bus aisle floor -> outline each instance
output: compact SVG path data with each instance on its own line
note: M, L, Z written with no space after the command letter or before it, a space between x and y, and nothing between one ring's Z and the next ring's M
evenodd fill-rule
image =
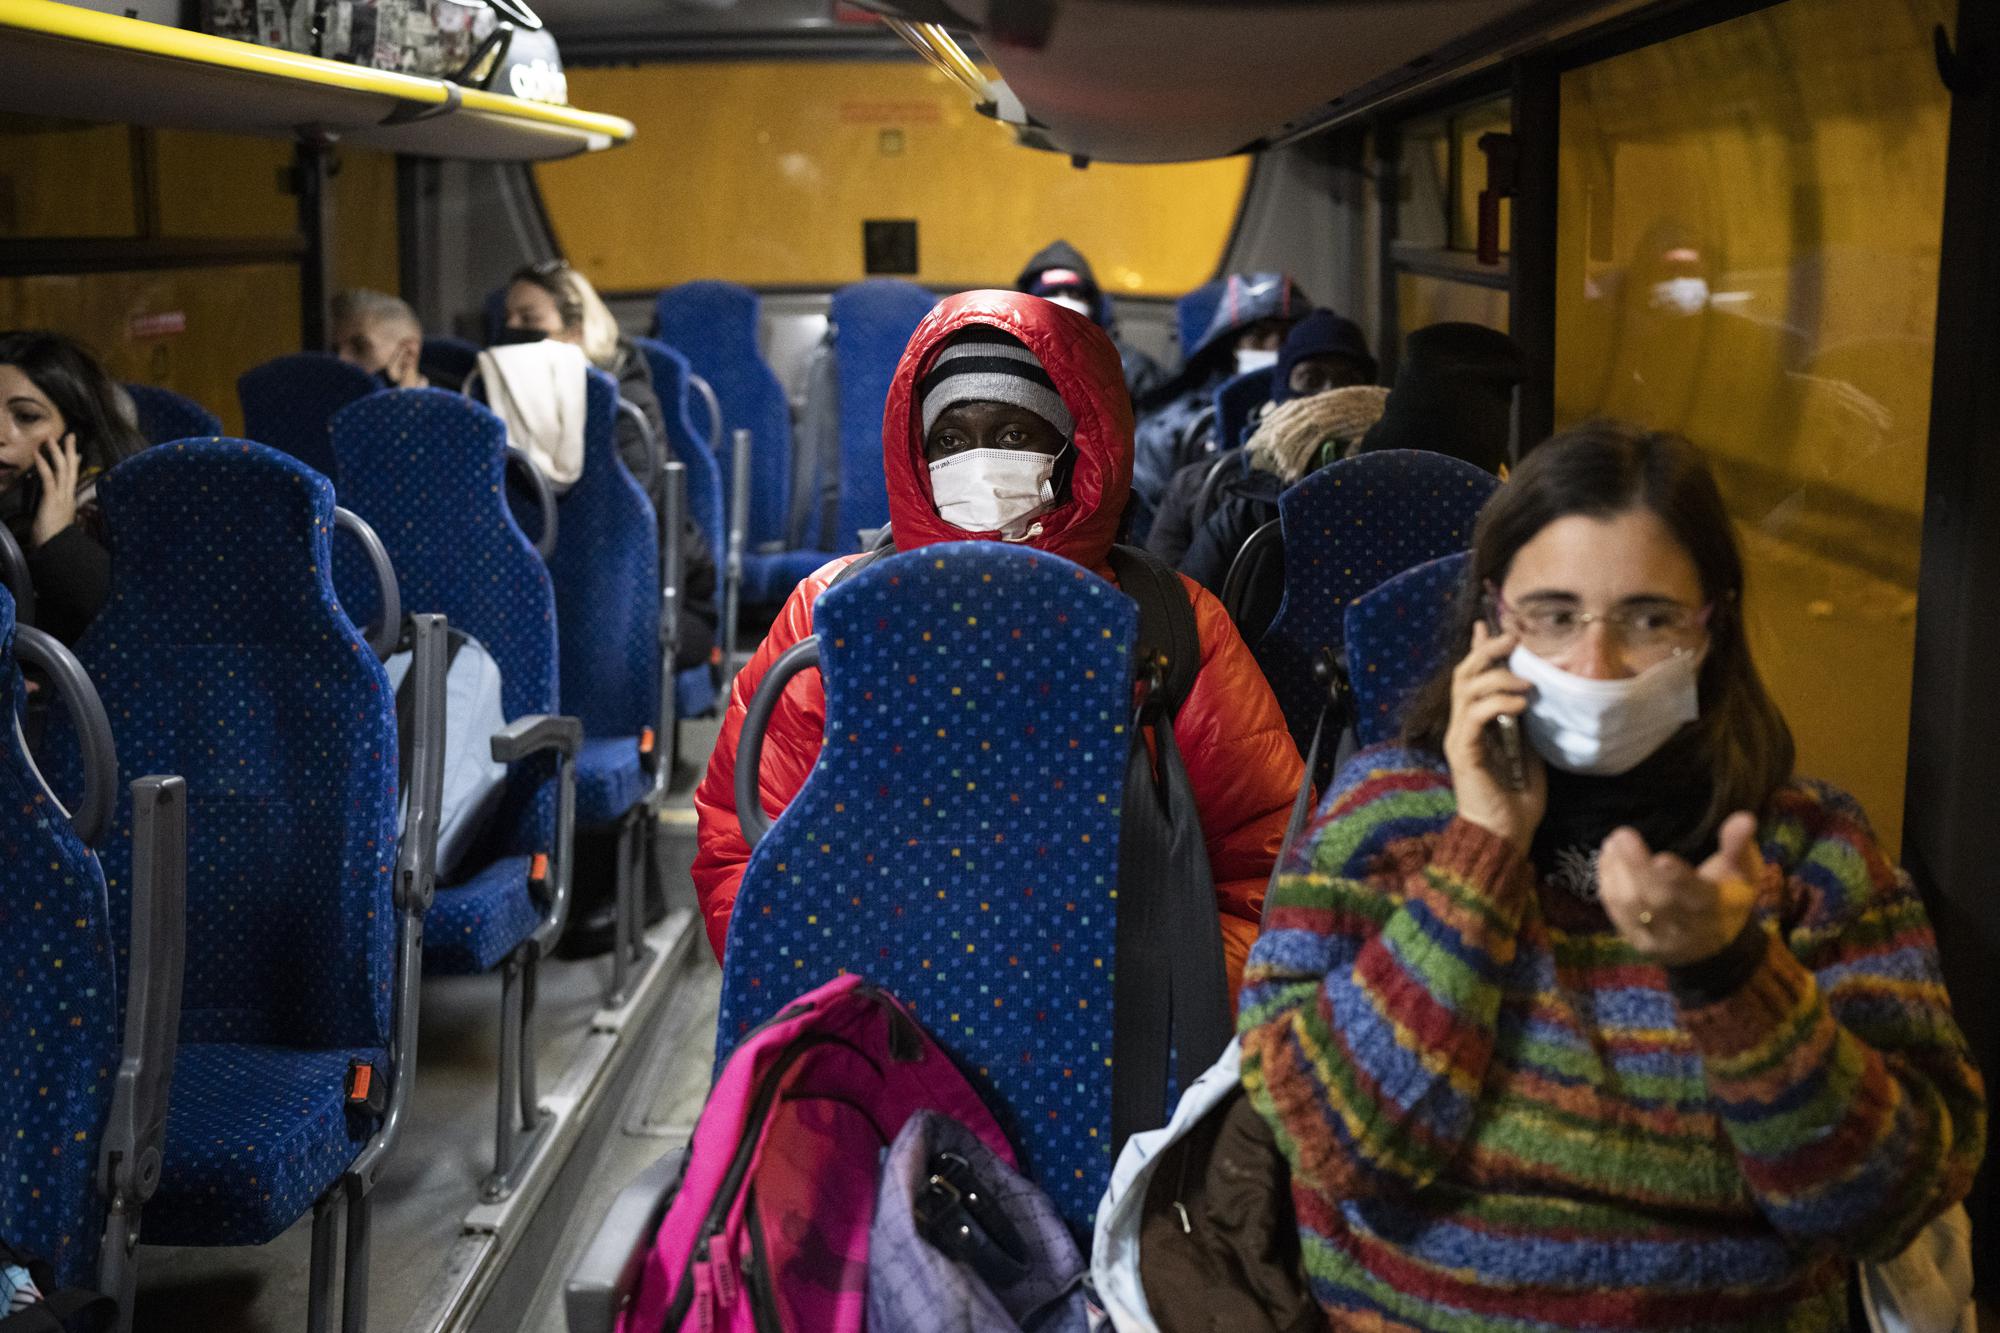
M687 916L691 935L654 1007L665 1012L632 1028L658 1038L629 1043L613 1057L621 1080L632 1069L632 1089L592 1111L591 1120L603 1122L601 1146L583 1150L600 1132L594 1127L559 1172L583 1185L556 1187L539 1207L574 1209L552 1257L533 1244L502 1263L507 1288L549 1293L533 1305L534 1317L517 1323L489 1304L453 1327L561 1330L561 1275L571 1261L570 1236L580 1246L617 1190L658 1154L681 1144L708 1088L719 972L691 915L692 795L718 727L713 719L686 722L671 804L662 816L662 880L672 918ZM498 973L482 976L426 979L423 988L417 1079L411 1117L376 1190L369 1329L376 1333L412 1328L435 1299L491 1161ZM310 1215L267 1246L239 1248L142 1247L135 1333L295 1333L305 1326L311 1230ZM535 1022L541 1089L546 1097L584 1048L610 976L610 959L543 960Z

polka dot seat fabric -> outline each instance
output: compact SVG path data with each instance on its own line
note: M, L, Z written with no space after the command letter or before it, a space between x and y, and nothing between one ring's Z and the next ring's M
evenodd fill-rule
M329 478L337 479L337 463L329 432L330 419L345 405L381 389L381 384L365 371L324 353L302 353L277 357L242 374L237 385L247 436L300 460Z
M581 719L587 741L577 763L577 821L585 827L612 823L639 801L646 788L639 751L639 733L654 722L658 705L660 570L657 521L650 503L619 457L614 440L618 397L615 381L593 368L587 374L584 466L578 481L559 498L557 548L547 561L556 600L560 661L567 666L560 680L561 711Z
M77 648L101 694L115 734L123 779L167 771L185 776L189 805L185 975L177 1057L161 1185L144 1218L149 1242L202 1245L263 1243L288 1228L353 1159L374 1126L342 1111L346 1065L356 1058L385 1069L395 964L392 870L396 854L396 743L393 701L382 667L337 603L328 573L333 494L326 477L269 447L217 438L155 446L113 469L100 488L113 568L108 602ZM118 941L129 937L132 801L122 789L102 856Z
M140 433L150 445L188 438L217 437L223 432L222 424L216 416L198 403L178 393L153 386L128 383L122 386L133 404L138 416Z
M7 940L6 962L0 965L0 1127L0 1235L49 1260L62 1284L88 1284L94 1276L104 1211L95 1183L99 1139L108 1117L119 1054L120 1011L110 916L101 869L31 765L15 727L0 725L0 938ZM13 654L15 610L12 598L0 588L0 716L13 717L24 692Z
M837 511L830 539L837 550L860 550L858 533L886 525L890 519L882 446L882 419L893 376L909 340L938 299L925 288L899 279L876 278L842 287L834 293L829 307L838 381L839 489ZM819 525L817 511L805 530L809 537ZM806 500L816 510L817 496Z
M681 284L661 292L655 304L660 341L683 354L691 368L710 383L722 407L725 428L718 459L726 498L733 486L746 483L750 489L748 530L743 561L743 600L752 605L780 603L798 582L833 557L826 552L785 549L793 442L789 407L783 388L758 348L759 296L749 288L726 282L706 280ZM749 479L733 477L732 437L737 429L750 429L753 437Z
M1434 672L1446 655L1441 638L1469 562L1469 553L1461 552L1426 562L1393 577L1351 603L1344 619L1350 679L1353 687L1356 741L1363 747L1394 739L1401 731L1402 706L1411 693Z
M1467 548L1478 513L1499 483L1493 475L1447 455L1411 450L1386 450L1332 463L1287 489L1279 498L1286 587L1280 607L1254 651L1279 702L1301 753L1307 751L1326 695L1313 678L1312 663L1322 647L1339 653L1344 641L1343 617L1354 600L1396 574L1422 562Z
M499 418L482 406L440 389L407 389L373 395L338 412L331 429L342 472L341 502L374 526L396 569L403 606L412 613L437 613L484 645L501 671L503 707L508 719L557 711L558 644L551 573L507 508L504 485L506 430ZM539 755L513 767L505 796L485 833L462 861L462 879L440 886L425 929L425 970L433 974L472 974L490 970L531 934L542 915L529 884L532 856L553 850L556 816L555 763ZM367 591L350 583L345 563L338 568L349 604L358 608Z
M844 972L858 973L906 1002L978 1087L1034 1177L1073 1225L1087 1227L1112 1167L1110 1110L1117 849L1137 606L1110 584L1061 558L995 543L947 543L884 559L825 593L814 607L827 699L826 743L804 787L752 853L729 928L717 1039L718 1067L743 1035L794 997Z

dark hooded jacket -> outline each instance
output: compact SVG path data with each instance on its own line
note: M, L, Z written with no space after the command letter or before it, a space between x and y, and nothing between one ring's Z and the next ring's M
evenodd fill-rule
M1166 372L1152 357L1120 336L1110 298L1101 288L1087 259L1066 241L1056 240L1033 256L1017 277L1015 286L1018 291L1034 294L1037 281L1044 272L1053 269L1069 269L1083 280L1092 309L1092 318L1111 338L1118 351L1128 391L1135 402L1152 391L1166 379Z
M1134 534L1142 538L1176 470L1193 460L1199 445L1185 438L1197 419L1212 403L1215 390L1234 373L1233 343L1243 329L1268 319L1298 319L1310 310L1310 302L1287 275L1270 272L1231 276L1209 327L1178 374L1138 403L1139 419L1132 486L1144 509Z
M1511 436L1513 391L1525 375L1523 353L1508 335L1477 324L1440 322L1409 334L1383 416L1361 441L1360 452L1394 449L1414 449L1449 454L1495 474L1506 462Z
M1028 543L1112 578L1108 561L1128 494L1133 425L1115 349L1100 329L1079 314L1018 293L978 290L940 302L914 333L893 380L883 416L885 478L896 545L905 551L936 543L997 536L963 531L940 518L933 505L913 389L944 342L969 325L988 325L1006 330L1034 352L1073 415L1075 459L1067 497L1039 518L1043 531ZM1201 641L1201 667L1174 727L1200 816L1221 912L1226 962L1233 994L1249 946L1257 934L1264 891L1304 767L1278 707L1257 664L1215 597L1184 578ZM720 957L748 852L738 824L734 794L737 745L748 704L771 665L786 648L813 632L813 607L820 594L855 556L843 556L802 581L787 600L768 635L734 681L721 732L696 795L698 846L692 874L711 945ZM799 791L817 759L825 723L825 698L818 673L803 672L789 683L770 720L762 754L760 788L763 807L774 819Z

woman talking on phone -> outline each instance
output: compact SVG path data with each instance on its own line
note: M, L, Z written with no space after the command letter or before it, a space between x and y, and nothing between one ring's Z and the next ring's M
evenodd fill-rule
M115 383L89 353L62 335L44 331L0 332L0 513L1 518L24 551L36 596L38 626L66 642L75 642L101 608L108 591L109 557L96 526L93 498L98 477L145 444Z
M1717 486L1694 448L1678 438L1593 422L1538 447L1482 513L1444 667L1410 702L1403 744L1358 755L1271 898L1240 996L1244 1082L1290 1162L1307 1277L1336 1326L1374 1329L1845 1330L1854 1263L1894 1256L1968 1190L1984 1149L1985 1095L1941 983L1931 928L1909 880L1887 860L1856 803L1831 787L1792 776L1793 741L1752 664L1742 627L1743 568ZM1500 719L1511 719L1526 742L1508 764Z

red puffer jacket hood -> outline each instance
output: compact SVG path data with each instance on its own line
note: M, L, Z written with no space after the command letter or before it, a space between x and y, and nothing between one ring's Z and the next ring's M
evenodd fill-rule
M1088 318L1042 299L1011 291L983 290L954 295L937 305L915 331L898 366L886 401L883 431L885 481L896 547L903 552L938 542L999 538L997 532L968 532L940 518L932 499L916 390L944 343L954 334L973 325L993 326L1020 340L1040 360L1074 419L1076 458L1066 500L1038 518L1043 532L1025 543L1103 572L1129 495L1133 455L1134 418L1118 351L1108 336Z

